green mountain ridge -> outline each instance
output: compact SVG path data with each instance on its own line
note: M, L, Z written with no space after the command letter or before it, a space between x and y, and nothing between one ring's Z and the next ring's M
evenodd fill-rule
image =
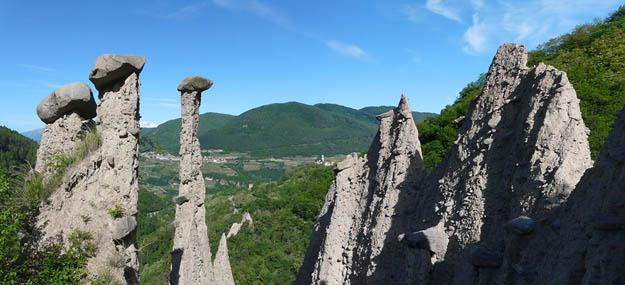
M0 168L11 169L21 165L27 163L34 167L36 159L37 150L39 146L38 143L31 139L26 137L18 132L0 125Z
M237 116L214 113L208 113L200 115L200 122L198 134L202 149L222 149L228 151L249 152L256 156L266 157L270 156L279 157L296 155L343 154L366 149L378 128L378 123L375 116L394 108L389 106L366 107L359 110L335 104L323 104L309 105L296 102L289 102L265 105L247 111ZM180 118L163 123L156 128L142 130L142 136L151 141L158 144L166 151L173 154L178 154L179 148ZM433 113L412 112L417 123L428 117L437 116Z

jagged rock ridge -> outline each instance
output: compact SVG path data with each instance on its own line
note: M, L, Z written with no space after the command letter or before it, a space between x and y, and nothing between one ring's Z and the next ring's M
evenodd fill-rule
M67 243L67 236L77 229L91 233L96 249L94 256L88 259L87 270L91 278L97 275L110 274L114 280L123 281L128 284L139 284L136 236L135 237L138 191L138 151L139 107L139 76L140 69L109 80L109 84L105 86L96 85L99 92L99 104L97 108L98 121L96 126L101 138L101 146L67 170L61 185L42 206L37 221L37 227L42 236L41 243L60 241ZM73 113L61 117L46 127L39 152L56 148L66 152L73 147L82 119L89 119ZM118 208L117 214L123 217L115 217L109 212ZM57 134L53 140L49 137L53 132ZM145 61L144 57L128 56L141 59ZM58 135L59 131L65 135ZM70 138L63 142L63 138Z
M417 131L407 99L403 94L398 107L377 117L380 122L380 128L366 156L360 158L355 152L335 167L336 177L328 193L319 218L314 227L311 241L303 265L298 274L296 284L349 284L382 283L409 278L404 275L418 251L407 249L396 237L407 230L404 226L410 224L406 219L415 202L416 193L413 189L425 172Z
M407 148L383 143L388 149L371 147L366 158L351 156L336 166L337 174L315 227L304 263L298 275L297 284L378 284L385 283L408 284L482 284L589 283L603 281L622 282L623 275L614 263L615 255L623 257L625 252L619 243L625 230L623 182L623 164L625 156L622 146L622 132L611 135L597 167L587 172L592 165L587 138L589 132L583 123L576 94L565 73L543 63L531 68L527 68L527 52L524 46L505 44L499 48L490 67L483 92L473 101L465 118L457 120L459 134L454 146L443 162L429 175L388 164L372 164L372 157L384 157L385 153L404 154ZM396 179L391 185L405 185L396 192L408 206L390 203L389 194L370 190L386 185L379 177L392 177ZM383 114L379 133L384 133L384 119L389 114ZM615 127L616 133L624 128L622 119ZM395 258L384 258L384 252L392 251ZM405 140L418 142L415 128L414 137ZM585 207L589 200L593 209Z
M455 145L445 159L431 174L421 188L416 223L419 229L434 227L442 228L449 237L448 246L443 256L438 256L435 264L423 259L420 266L430 268L430 284L467 284L477 282L503 282L513 270L509 257L516 256L525 248L523 237L506 230L506 222L524 215L539 220L566 200L583 174L592 164L587 138L588 131L583 122L576 94L565 73L543 64L530 68L526 67L527 53L525 47L514 44L504 44L498 50L489 69L483 92L472 102L467 115L460 129ZM515 224L524 222L519 219Z

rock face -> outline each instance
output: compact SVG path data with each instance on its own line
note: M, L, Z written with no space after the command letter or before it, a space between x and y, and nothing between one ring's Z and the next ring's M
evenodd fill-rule
M52 124L60 117L71 112L77 113L84 120L91 119L96 116L96 109L97 107L93 95L89 86L82 82L75 82L63 86L54 91L42 100L40 104L37 107L37 114L42 121L47 124Z
M552 219L561 226L554 229L557 233L557 238L548 239L549 245L541 244L537 237L530 246L541 246L520 258L520 263L529 275L534 274L533 279L538 281L549 280L554 284L625 284L625 277L622 262L625 258L625 190L625 112L621 111L613 126L613 130L606 140L597 162L593 168L586 172L567 202L560 211L554 211Z
M53 162L52 157L72 150L80 139L80 135L84 128L82 121L95 117L97 105L96 104L90 88L87 84L80 82L75 82L63 86L54 91L42 100L37 108L37 113L41 120L47 124L43 132L37 155L38 159L35 168L36 171L43 174L47 173L47 166Z
M181 118L182 124L180 138L180 185L178 198L176 202L176 210L175 221L176 227L173 245L172 258L172 269L170 275L170 284L212 284L215 280L214 272L212 267L211 258L205 215L205 183L200 169L202 162L200 146L197 136L197 131L199 120L199 109L201 102L201 91L181 91Z
M97 111L98 116L97 127L101 140L101 146L67 170L61 186L50 196L49 203L43 203L36 227L42 232L42 242L53 241L59 236L67 244L67 236L77 229L91 233L96 249L95 255L88 260L87 269L90 274L89 279L98 275L109 274L116 280L131 284L139 284L136 236L136 221L138 193L138 136L119 136L120 132L139 127L139 69L120 77L110 78L107 87L98 87L100 101ZM101 56L96 62L103 61Z
M625 193L623 189L625 182L625 115L621 113L594 169L587 140L588 130L583 123L576 94L565 73L543 63L528 69L526 47L505 43L497 52L489 69L483 91L471 104L466 116L453 122L459 127L457 141L445 159L430 174L422 177L420 155L406 155L418 142L416 131L401 126L395 111L377 116L382 120L379 133L365 159L352 155L335 167L337 174L316 224L306 257L298 275L297 284L614 284L625 283L625 278L619 260L625 259ZM384 123L392 121L390 128Z
M543 219L566 200L584 173L592 164L587 138L587 130L582 120L576 94L565 73L543 64L530 68L526 68L527 54L525 47L514 44L504 44L499 49L490 66L483 92L472 102L467 115L459 130L459 134L455 145L445 159L431 174L421 188L416 220L417 228L442 227L449 236L449 243L443 260L430 264L422 260L419 266L428 267L433 266L430 282L434 284L461 284L503 282L515 271L516 258L525 248L529 237L513 236L506 232L506 222L520 216ZM541 232L548 226L536 225Z
M116 54L104 54L97 59L90 73L89 79L94 85L96 89L100 90L108 85L124 79L133 73L139 74L142 70L146 60L143 56Z
M178 91L185 92L191 92L193 91L202 92L208 89L213 85L212 81L206 78L199 76L188 76L180 83L177 89Z
M416 273L410 270L411 264L421 254L420 250L406 246L397 236L411 230L410 215L414 208L416 194L415 189L421 178L425 174L418 134L407 99L402 95L399 106L377 117L380 122L380 128L366 156L359 158L355 152L335 167L336 177L328 193L320 215L314 227L311 241L303 265L298 274L296 284L390 284L407 280L414 280Z
M245 212L242 218L241 223L234 223L231 227L227 235L227 238L229 238L237 235L241 228L245 223L248 223L248 226L252 227L253 225L253 221L249 212Z
M234 282L228 255L227 241L226 237L223 233L220 240L219 246L213 265L215 280L214 284L232 285L236 284Z
M80 136L83 129L83 117L73 112L56 119L53 123L46 125L41 140L37 153L37 161L35 166L35 170L40 173L45 174L48 172L48 166L52 163L54 163L53 158L56 155L69 152L75 148L77 142L80 141Z

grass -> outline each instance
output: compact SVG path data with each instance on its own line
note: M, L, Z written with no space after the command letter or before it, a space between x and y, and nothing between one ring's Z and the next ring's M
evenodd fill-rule
M26 171L22 180L24 181L23 187L25 191L22 193L28 193L36 196L37 201L46 201L50 196L62 183L64 175L71 166L80 161L86 157L101 146L101 139L100 134L95 125L90 124L81 135L81 138L74 149L65 153L57 153L46 166L48 172L45 174L37 173L33 171Z
M117 204L114 209L107 209L108 213L115 219L116 219L120 218L124 216L124 211L121 205Z

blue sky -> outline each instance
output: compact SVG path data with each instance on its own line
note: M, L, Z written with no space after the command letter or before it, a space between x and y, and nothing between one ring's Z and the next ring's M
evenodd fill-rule
M310 104L335 103L355 108L380 105L396 105L402 92L410 99L412 110L436 112L453 101L460 89L486 71L498 46L504 42L512 41L527 45L530 49L581 24L606 16L618 8L622 1L604 0L530 0L526 1L452 0L397 1L393 0L328 1L210 0L186 1L160 0L150 1L24 1L0 0L0 37L4 40L0 46L0 124L22 132L43 127L35 112L37 103L60 85L78 81L88 82L88 74L97 57L104 53L121 53L147 56L147 61L141 76L141 121L159 123L180 116L178 85L187 75L201 75L214 80L214 86L204 93L201 111L237 114L264 104L293 101Z

